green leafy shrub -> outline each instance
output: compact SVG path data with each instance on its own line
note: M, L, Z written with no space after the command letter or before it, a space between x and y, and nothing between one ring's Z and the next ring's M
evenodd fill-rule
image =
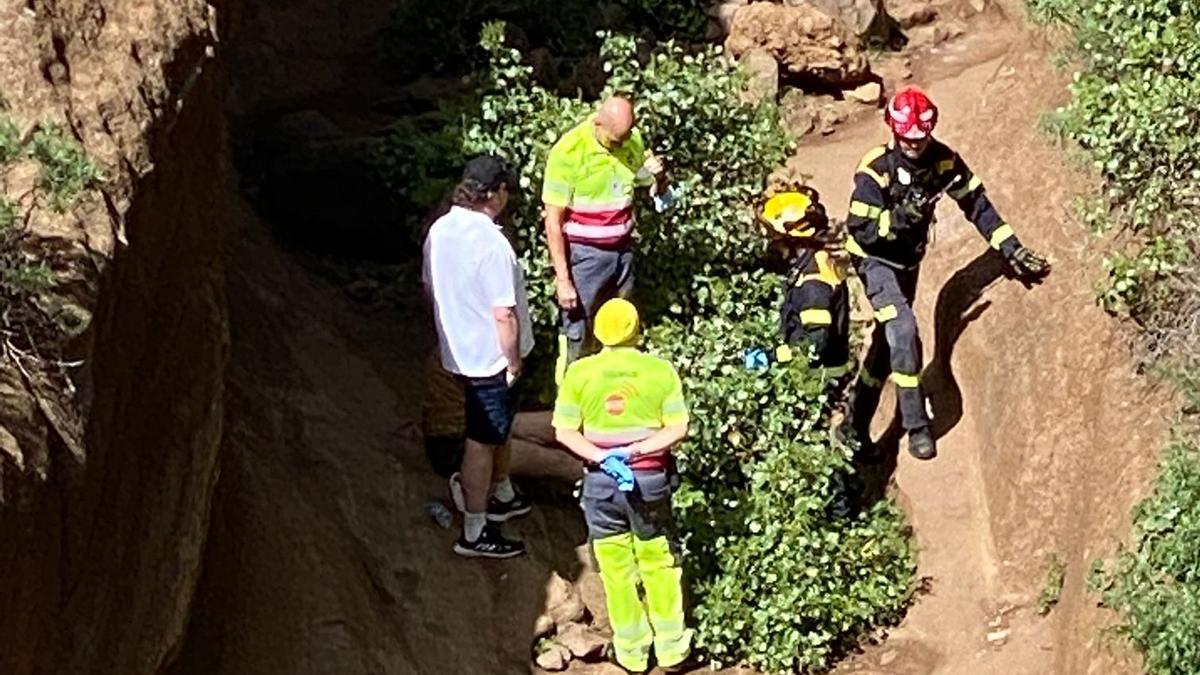
M1071 86L1072 101L1053 117L1051 127L1059 136L1077 143L1089 152L1095 167L1105 178L1104 198L1108 206L1110 221L1153 242L1157 250L1134 265L1116 264L1110 268L1109 288L1102 292L1101 301L1107 308L1125 310L1143 324L1154 324L1177 299L1169 284L1161 292L1140 298L1127 292L1135 286L1141 289L1169 274L1192 274L1190 267L1164 272L1155 268L1154 262L1188 255L1200 234L1200 118L1194 101L1200 100L1200 82L1193 75L1200 70L1200 34L1194 29L1200 19L1200 7L1172 0L1138 0L1131 2L1112 0L1030 0L1035 16L1065 24L1074 31L1077 48L1074 53L1083 66Z
M1173 299L1170 287L1160 282L1172 277L1177 270L1184 268L1189 261L1187 243L1169 235L1155 237L1146 243L1132 256L1117 252L1104 257L1104 268L1107 274L1107 282L1097 291L1100 304L1108 311L1114 313L1127 312L1139 317L1151 317L1157 312L1171 307Z
M25 262L10 269L4 269L0 279L0 283L13 292L22 293L35 293L51 289L57 284L56 279L52 270L44 264L38 263L30 264Z
M1042 590L1039 594L1037 605L1038 613L1043 616L1047 615L1059 603L1065 582L1066 566L1056 552L1048 556L1047 570Z
M1111 567L1099 569L1093 576L1093 586L1102 591L1104 602L1128 618L1122 630L1145 655L1147 672L1153 675L1189 675L1195 673L1200 660L1200 449L1193 436L1180 436L1166 454L1154 495L1139 505L1135 513L1134 545L1121 552Z
M824 670L874 627L899 618L910 596L915 562L901 514L891 503L880 503L853 521L839 521L828 516L832 480L849 469L846 449L831 441L827 418L826 382L801 359L757 372L743 368L743 350L753 347L772 347L778 340L776 305L783 278L759 271L697 280L695 290L700 299L694 319L666 319L647 333L650 348L679 366L694 419L689 440L676 451L684 483L674 499L685 541L685 559L698 601L695 611L700 644L718 664L745 663L773 674Z
M370 156L372 166L397 203L397 212L405 215L404 221L399 224L410 237L413 244L419 249L423 226L434 209L443 202L450 193L461 172L463 163L461 127L454 112L449 110L419 119L405 118L395 123L385 136L373 144Z
M1176 0L1029 0L1036 16L1066 26L1075 34L1074 58L1081 68L1072 85L1072 101L1056 113L1051 129L1087 150L1104 179L1100 209L1094 202L1086 207L1085 221L1102 230L1115 224L1138 248L1131 253L1117 252L1106 258L1107 285L1098 292L1101 304L1110 311L1126 313L1144 328L1148 358L1157 369L1174 374L1189 402L1175 441L1164 459L1154 495L1136 508L1134 542L1109 565L1100 564L1092 579L1106 602L1123 613L1123 630L1145 654L1147 671L1153 675L1193 675L1200 663L1200 449L1195 440L1195 415L1200 409L1200 287L1196 283L1200 270L1200 113L1195 101L1200 100L1200 31L1200 5Z
M15 227L18 215L16 206L6 197L0 196L0 236L6 235Z
M51 209L61 212L69 209L83 191L101 182L102 174L80 144L65 133L62 128L54 124L42 124L33 135L31 153L41 166L41 187L49 193Z
M48 290L56 285L56 279L52 271L45 264L31 259L22 249L21 243L27 238L27 231L18 224L18 208L6 197L0 196L0 297L4 298L6 308L12 310L14 305L22 303L26 296Z
M748 203L761 191L766 174L785 157L790 146L774 107L746 105L740 98L741 73L719 50L710 48L694 54L674 43L666 43L645 63L639 60L637 43L630 37L608 36L601 51L610 76L607 91L635 92L639 124L650 146L667 158L674 181L684 192L679 204L666 217L644 209L639 213L639 260L654 262L638 267L638 302L652 318L666 311L688 312L692 279L695 275L731 272L756 263L766 248L755 232ZM491 24L483 33L482 44L492 57L477 115L468 120L464 135L467 155L491 152L507 157L519 171L524 199L510 209L510 219L529 278L540 348L553 346L557 314L553 299L553 281L543 241L539 194L547 154L560 135L585 119L596 103L557 95L536 83L518 51L505 46L503 25ZM553 363L552 355L542 350L533 363Z
M451 74L469 72L481 64L474 39L488 22L502 21L519 28L523 37L532 45L547 48L556 59L572 62L594 55L601 41L597 39L597 30L647 32L657 38L703 39L707 22L704 3L697 0L449 0L442 2L399 2L393 11L385 31L384 43L396 77L403 78L427 74Z
M24 153L24 149L20 131L15 123L5 115L0 120L0 168L14 161Z

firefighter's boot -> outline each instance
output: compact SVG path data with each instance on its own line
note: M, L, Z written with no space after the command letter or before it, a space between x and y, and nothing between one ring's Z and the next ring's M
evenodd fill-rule
M937 456L936 443L932 432L929 427L922 427L922 428L911 430L908 435L908 449L910 454L914 457L921 460L931 460Z

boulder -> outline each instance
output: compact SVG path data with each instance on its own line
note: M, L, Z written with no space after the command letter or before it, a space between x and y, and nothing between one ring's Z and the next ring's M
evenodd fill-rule
M785 0L785 5L796 7L810 5L844 23L853 34L868 42L890 44L897 36L897 22L888 13L883 0Z
M581 575L577 587L588 612L592 618L592 628L603 633L611 630L610 622L603 583L598 572L586 572Z
M534 630L534 635L535 639L543 638L548 636L556 630L554 619L548 614L540 614L535 621Z
M798 139L812 132L816 125L816 114L806 95L800 89L789 89L784 94L780 102L780 112L782 121L787 132L794 138Z
M586 614L586 607L576 588L569 582L555 572L546 585L546 614L552 618L556 626L561 629L570 624L581 622Z
M715 28L716 35L722 39L727 36L730 32L733 21L735 15L740 9L748 4L748 0L729 0L717 3L711 6L706 12Z
M803 154L797 154L788 158L783 166L779 167L768 176L767 183L768 194L776 194L781 191L792 189L798 185L806 185L811 181L812 176L807 169L807 163L808 157Z
M769 52L763 49L753 49L741 55L739 59L740 64L749 77L746 98L754 103L764 100L775 100L779 91L779 64Z
M870 72L867 58L859 48L858 38L839 20L809 5L791 7L769 3L754 3L741 8L735 15L726 47L733 56L739 58L752 51L761 50L771 55L785 72L796 79L833 86L856 85L867 81Z
M535 661L537 666L545 671L556 672L565 670L570 661L570 652L562 645L555 643L551 643L544 651L537 655Z
M921 2L911 2L896 6L892 10L892 14L902 28L906 30L931 23L937 18L938 12L935 6Z
M568 649L572 656L585 661L601 659L609 641L602 635L579 624L571 624L557 635L557 642Z
M877 106L882 97L882 85L877 82L869 82L854 89L846 91L844 95L846 99L868 105Z
M891 91L897 89L901 83L912 79L913 73L911 60L905 56L893 54L872 61L872 72L882 80L886 91Z
M959 21L946 21L948 22L919 26L910 31L910 46L917 49L938 47L943 43L965 34L965 25Z

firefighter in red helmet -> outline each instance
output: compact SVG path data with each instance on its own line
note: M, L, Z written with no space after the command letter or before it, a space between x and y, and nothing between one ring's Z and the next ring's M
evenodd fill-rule
M938 109L921 89L908 86L894 95L883 112L894 140L867 153L857 169L847 224L850 236L845 247L852 255L875 314L876 324L871 344L854 390L849 426L868 457L874 452L868 429L878 406L882 384L889 377L897 386L903 426L907 432L909 452L918 459L932 459L937 452L920 380L922 353L912 304L936 204L943 194L951 196L988 243L1003 255L1018 277L1035 282L1049 273L1050 267L1044 258L1021 244L1014 231L998 214L980 182L957 153L931 136L938 121Z

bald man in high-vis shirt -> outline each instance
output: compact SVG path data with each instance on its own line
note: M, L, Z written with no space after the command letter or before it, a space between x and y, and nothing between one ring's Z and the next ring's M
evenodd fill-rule
M647 186L652 196L666 191L667 181L662 161L649 152L637 127L632 101L617 95L606 100L596 113L565 134L553 147L548 158L542 195L545 211L545 230L556 283L556 296L560 311L560 335L556 379L560 382L567 365L581 357L599 350L589 330L596 310L607 300L616 297L629 298L633 291L633 232L635 224L634 199L638 188Z

